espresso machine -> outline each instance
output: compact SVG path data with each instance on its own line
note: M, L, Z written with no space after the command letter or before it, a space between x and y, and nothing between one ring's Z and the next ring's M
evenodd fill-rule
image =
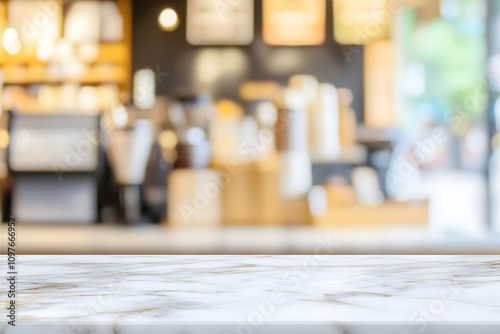
M99 221L99 178L103 153L100 138L100 115L90 115L54 114L47 115L31 114L19 114L12 110L10 114L9 126L10 140L7 158L7 162L12 181L9 211L19 222L46 223L91 223Z

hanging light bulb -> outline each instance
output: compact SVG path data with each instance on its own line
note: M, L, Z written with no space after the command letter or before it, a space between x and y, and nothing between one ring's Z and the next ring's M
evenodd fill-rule
M179 19L178 15L176 11L170 8L165 8L160 14L158 18L158 22L161 28L166 31L172 31L176 29L178 27L179 23Z

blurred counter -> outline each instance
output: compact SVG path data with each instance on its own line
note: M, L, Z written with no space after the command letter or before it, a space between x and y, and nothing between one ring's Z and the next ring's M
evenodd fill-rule
M357 229L323 229L308 227L271 228L259 227L230 227L207 229L173 229L155 225L148 225L131 227L107 225L78 226L64 225L39 225L17 224L16 254L318 254L500 254L500 238L468 239L464 237L437 238L431 237L426 226L398 226ZM6 253L7 226L2 224L1 255Z

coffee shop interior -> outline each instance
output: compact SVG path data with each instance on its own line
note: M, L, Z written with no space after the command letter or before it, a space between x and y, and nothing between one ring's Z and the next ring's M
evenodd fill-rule
M0 4L0 66L1 76L0 159L1 221L16 218L18 254L481 254L500 254L500 119L500 2L490 0L2 0ZM2 224L2 243L6 241L6 224Z

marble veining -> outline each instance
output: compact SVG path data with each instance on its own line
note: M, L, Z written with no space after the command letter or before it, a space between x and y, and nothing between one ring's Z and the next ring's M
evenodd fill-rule
M28 332L34 333L36 328L50 329L55 333L78 333L67 328L91 325L94 333L141 333L154 332L154 327L147 331L140 329L142 325L156 325L158 330L164 325L173 324L177 326L203 324L205 333L211 324L232 324L236 333L258 333L268 324L297 324L303 326L323 324L371 324L398 325L397 334L430 331L437 332L432 324L461 324L488 325L493 333L500 333L500 256L18 256L17 301L18 308L17 331L6 324L7 319L3 313L0 332L17 333L25 326L31 326ZM1 293L2 310L7 307L7 294ZM2 255L0 268L5 274L7 258ZM340 333L329 326L327 333ZM367 332L358 328L356 333Z

